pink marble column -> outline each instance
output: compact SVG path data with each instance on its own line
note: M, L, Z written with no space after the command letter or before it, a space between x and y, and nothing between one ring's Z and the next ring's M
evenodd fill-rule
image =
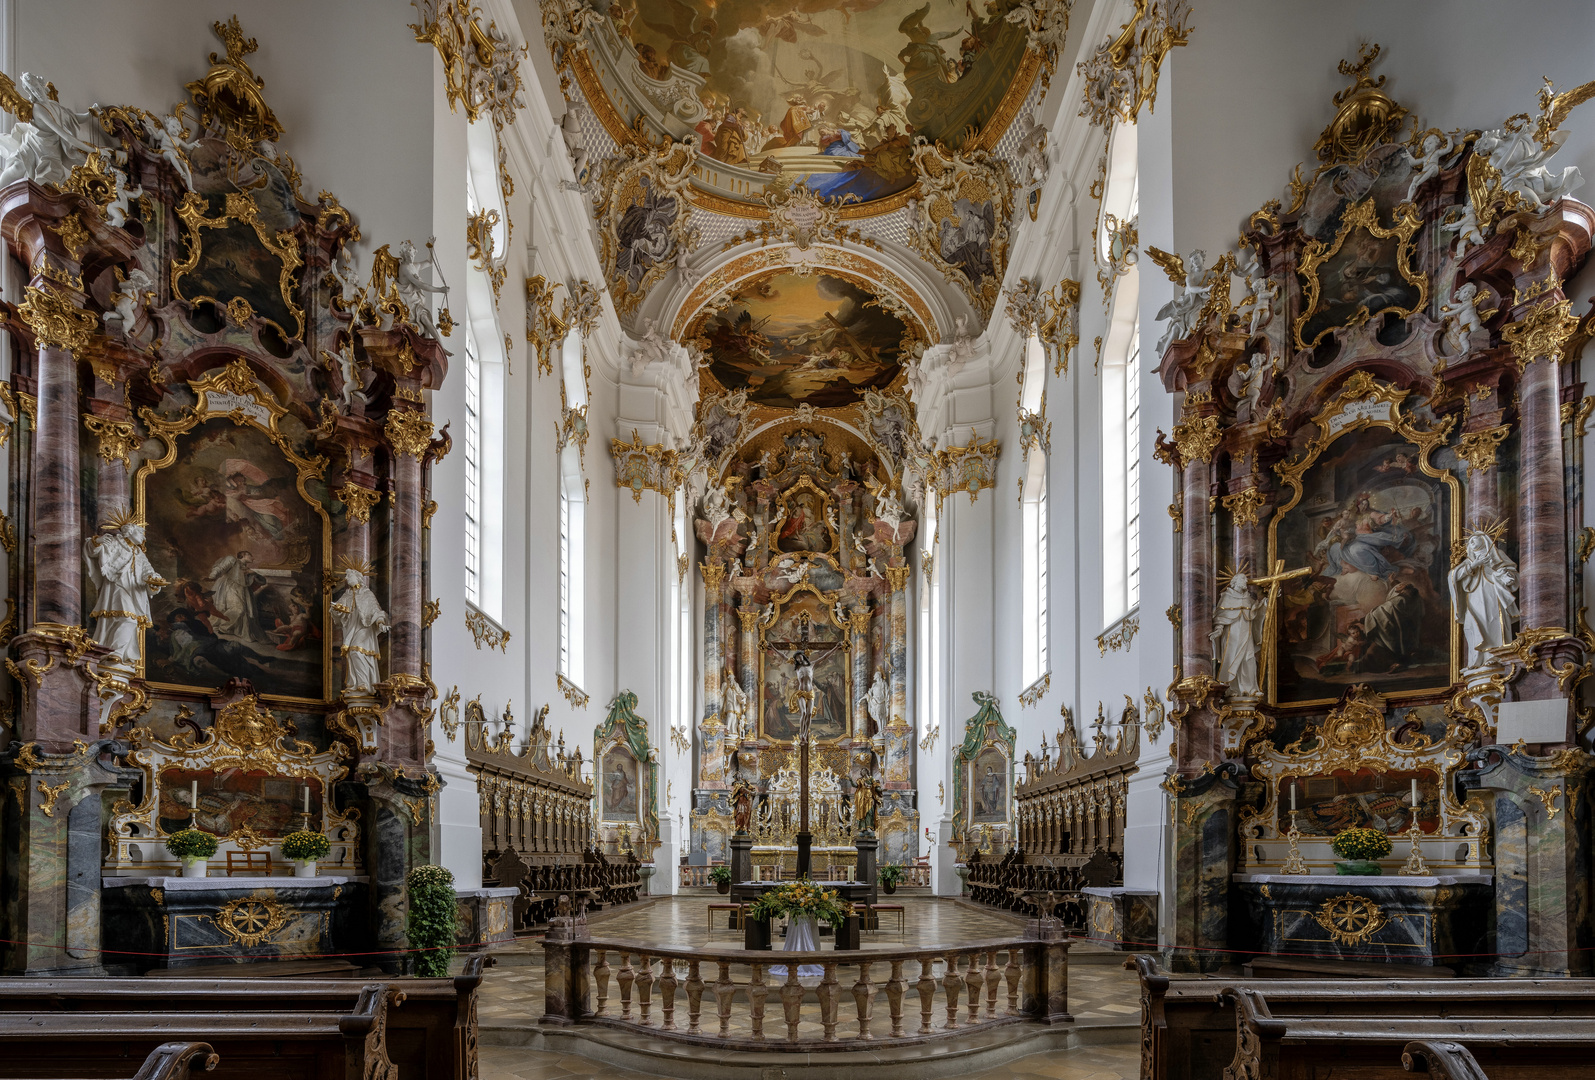
M389 583L390 621L390 662L388 675L401 674L420 676L422 664L422 611L424 584L422 560L422 519L423 485L421 456L396 450L393 459L391 574Z
M1213 599L1213 556L1210 524L1209 497L1211 466L1209 462L1197 460L1186 463L1183 476L1183 531L1181 548L1182 610L1182 676L1188 678L1199 675L1212 675L1211 610Z
M66 625L80 625L82 614L82 544L79 481L80 470L77 361L69 349L41 343L37 366L37 430L34 441L33 526L32 547L35 587L33 622Z
M1567 551L1564 461L1560 414L1559 365L1555 358L1539 357L1525 368L1520 386L1521 450L1519 529L1520 604L1523 630L1547 627L1570 628L1567 588Z

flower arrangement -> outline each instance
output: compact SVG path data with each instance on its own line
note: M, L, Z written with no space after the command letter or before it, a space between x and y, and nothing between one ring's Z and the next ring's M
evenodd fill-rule
M178 859L208 858L216 853L218 846L217 838L211 834L195 828L184 828L170 835L166 841L167 850Z
M1392 849L1391 841L1386 835L1374 829L1359 827L1353 827L1337 834L1331 844L1332 850L1343 859L1358 861L1374 861L1389 855Z
M842 926L851 914L850 906L842 901L835 890L826 890L810 881L795 881L764 894L751 908L750 917L756 920L767 920L781 916L822 920L834 927Z
M415 974L421 977L441 978L447 975L457 933L457 900L451 871L439 866L423 865L412 868L407 879L409 897L407 923L407 935L411 947L420 951L416 954Z
M313 861L326 857L330 851L330 842L326 836L318 832L306 830L300 830L290 833L284 837L281 843L282 856L286 859L296 861Z

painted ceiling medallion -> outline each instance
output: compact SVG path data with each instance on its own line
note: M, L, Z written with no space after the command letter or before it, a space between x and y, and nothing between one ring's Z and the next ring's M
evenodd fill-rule
M900 0L815 0L778 9L760 0L614 0L604 18L579 19L580 31L555 35L556 61L570 69L582 93L619 143L626 139L621 116L646 116L653 131L694 139L704 155L694 180L699 187L739 202L756 202L770 176L803 180L815 193L828 197L855 196L866 204L901 194L914 186L913 139L960 141L971 131L982 148L992 148L1020 109L1038 73L1053 64L1068 12L1067 3L1001 0L976 7ZM554 19L562 30L573 21Z
M804 274L778 272L738 285L723 308L702 313L689 335L710 359L709 373L719 385L731 390L746 390L749 402L768 407L795 408L805 404L818 408L837 408L857 404L865 390L885 389L899 377L905 347L918 338L914 331L875 294L853 281L823 272Z

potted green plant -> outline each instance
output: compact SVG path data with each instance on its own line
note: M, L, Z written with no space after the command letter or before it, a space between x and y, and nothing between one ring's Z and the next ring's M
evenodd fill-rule
M1392 849L1391 841L1385 834L1373 829L1361 827L1353 827L1336 835L1331 844L1332 851L1344 861L1336 861L1337 873L1343 875L1380 875L1382 870L1377 860L1389 855Z
M441 866L423 865L412 869L407 877L408 893L407 933L410 946L415 950L415 974L420 977L441 978L446 976L456 942L458 912L452 873Z
M281 842L282 857L295 863L294 877L313 878L317 876L317 862L330 853L330 840L321 833L308 830L299 830L286 835Z
M730 867L724 864L712 866L708 875L710 881L716 886L717 892L723 895L729 893L732 883L732 875Z
M211 834L189 826L172 834L166 840L167 850L182 863L182 876L186 878L202 878L207 876L207 861L218 849L217 838Z
M893 894L906 877L906 869L902 864L888 863L878 867L878 882L884 892L889 895Z

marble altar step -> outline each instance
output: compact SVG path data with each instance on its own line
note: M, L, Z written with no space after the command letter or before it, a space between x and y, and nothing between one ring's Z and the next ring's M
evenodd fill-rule
M1243 966L1244 975L1249 978L1289 978L1300 977L1385 979L1394 978L1417 979L1447 979L1456 977L1456 971L1451 967L1362 961L1345 961L1284 956L1258 956ZM1071 963L1077 959L1071 949Z

